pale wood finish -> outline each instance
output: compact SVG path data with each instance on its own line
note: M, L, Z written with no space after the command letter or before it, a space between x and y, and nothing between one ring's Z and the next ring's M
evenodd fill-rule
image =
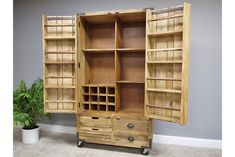
M79 139L88 142L102 144L140 148L144 147L151 148L153 133L153 127L152 120L155 119L183 124L187 123L188 97L188 75L189 53L189 38L190 4L184 2L184 5L157 11L148 9L87 13L79 16L43 16L43 52L44 63L43 67L44 71L44 94L45 112L62 113L77 113L77 130Z

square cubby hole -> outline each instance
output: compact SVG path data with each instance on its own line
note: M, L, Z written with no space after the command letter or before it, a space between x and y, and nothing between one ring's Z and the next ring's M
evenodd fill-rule
M97 87L90 87L90 90L91 94L97 94L98 92Z
M115 103L115 97L113 96L108 96L108 102L111 103Z
M99 93L102 94L106 94L106 87L99 87Z
M115 106L113 105L108 105L108 111L115 111Z
M91 102L98 102L98 97L96 96L91 96Z
M99 105L99 110L102 111L106 111L106 105Z
M85 102L89 102L89 96L87 95L83 95L83 101Z
M99 96L99 102L101 102L105 103L106 101L106 96Z
M83 104L83 109L85 110L89 110L89 104Z
M89 94L89 87L88 86L84 86L83 89L83 93Z
M108 94L114 95L115 93L115 87L108 87Z
M98 104L91 104L91 110L98 110Z

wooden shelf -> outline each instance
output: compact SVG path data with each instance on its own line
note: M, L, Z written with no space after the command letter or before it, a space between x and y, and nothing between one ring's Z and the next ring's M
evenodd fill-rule
M182 61L147 61L148 64L182 64Z
M45 54L75 54L75 51L45 51Z
M45 64L75 64L75 62L45 62Z
M117 83L124 83L137 84L143 84L145 83L140 81L136 81L124 80L118 80Z
M75 103L77 101L73 100L45 100L46 103Z
M75 78L75 76L45 76L45 78Z
M166 89L160 89L152 88L148 88L147 91L154 92L160 92L173 93L179 93L180 95L181 91L182 90L178 90Z
M90 51L90 53L94 52L101 53L108 52L106 53L113 52L116 50L114 49L83 49L84 52L89 53Z
M164 32L150 33L148 35L149 37L153 37L164 36L176 35L181 34L184 32L182 31L167 31L169 32Z
M180 108L178 108L172 107L168 105L162 106L164 105L157 105L149 104L145 104L148 106L158 108L164 109L168 109L173 110L180 111Z
M74 27L76 25L74 24L46 24L43 26L48 27Z
M160 80L173 81L181 81L181 78L167 78L153 77L147 77L147 80Z
M183 17L183 14L177 14L179 15L174 15L170 16L160 17L148 20L148 22L152 22L161 20L165 20L175 18Z
M45 40L75 40L75 37L73 36L69 37L44 37Z
M77 87L75 86L45 86L45 88L50 89L57 88L61 88L74 89Z
M133 53L138 52L143 52L144 53L145 52L145 48L120 48L116 49L117 51L118 52L129 52Z
M151 52L155 52L168 51L180 51L183 49L181 48L166 48L164 49L149 49L146 51Z

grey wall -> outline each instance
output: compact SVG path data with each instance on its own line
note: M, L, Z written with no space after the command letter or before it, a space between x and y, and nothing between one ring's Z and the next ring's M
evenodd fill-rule
M220 0L189 0L192 5L191 18L191 37L190 60L190 72L189 107L189 121L187 125L183 126L166 122L155 121L155 133L159 134L181 136L202 138L215 139L221 139L222 137L222 84L222 50L221 41L222 43L221 29L222 15L221 10L222 5ZM42 51L41 28L41 18L42 14L53 15L73 15L78 12L113 10L151 7L160 8L169 7L175 5L182 4L184 0L122 0L48 0L14 0L14 88L16 87L19 80L23 79L30 83L37 78L42 76ZM75 116L67 114L54 114L52 119L43 122L46 123L61 125L76 126Z

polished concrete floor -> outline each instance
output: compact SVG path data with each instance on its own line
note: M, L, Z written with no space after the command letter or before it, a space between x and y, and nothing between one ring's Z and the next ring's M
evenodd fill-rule
M23 144L21 141L21 129L14 129L14 157L81 157L128 157L137 156L144 157L140 153L140 149L133 149L121 147L106 146L102 145L90 144L85 144L83 148L78 148L75 143L76 143L76 135L65 134L41 131L41 137L39 142L34 144ZM159 157L222 157L222 151L218 149L212 149L191 147L179 146L174 145L158 144L153 144L153 148L150 151L148 156L150 157L154 156Z

